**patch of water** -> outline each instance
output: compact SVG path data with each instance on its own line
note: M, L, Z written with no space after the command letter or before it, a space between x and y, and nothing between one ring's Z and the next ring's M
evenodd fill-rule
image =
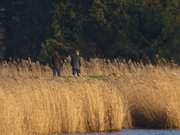
M121 133L113 133L113 135L180 135L180 130L124 130L126 131L122 131Z
M124 130L121 132L107 133L96 133L82 134L85 135L180 135L180 130Z

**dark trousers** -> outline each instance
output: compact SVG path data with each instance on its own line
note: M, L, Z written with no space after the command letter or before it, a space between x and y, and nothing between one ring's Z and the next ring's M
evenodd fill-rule
M80 76L80 69L73 68L72 70L73 72L73 76L77 76L75 75Z
M57 77L61 76L61 73L60 68L53 68L53 76L55 77L59 76Z

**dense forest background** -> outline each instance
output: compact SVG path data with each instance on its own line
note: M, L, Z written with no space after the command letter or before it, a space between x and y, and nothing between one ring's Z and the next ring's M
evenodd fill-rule
M23 58L30 56L34 59L38 59L44 62L48 61L54 50L58 50L63 55L67 55L74 49L78 49L85 58L97 57L130 59L137 61L144 59L149 59L153 62L156 57L164 58L168 60L173 60L178 63L180 63L180 0L8 0L0 2L0 30L1 40L0 44L1 54L6 58L10 57L17 58Z

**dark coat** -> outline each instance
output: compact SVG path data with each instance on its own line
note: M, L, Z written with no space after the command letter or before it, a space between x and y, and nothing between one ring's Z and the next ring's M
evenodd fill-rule
M81 62L80 60L80 56L76 55L72 55L71 58L71 65L73 69L76 69L80 70Z
M53 68L61 68L63 65L63 60L61 56L57 53L55 53L54 55L53 53L52 60L52 64Z

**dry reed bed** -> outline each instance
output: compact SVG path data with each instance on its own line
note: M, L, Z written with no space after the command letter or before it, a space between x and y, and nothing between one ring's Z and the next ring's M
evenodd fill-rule
M86 61L82 59L81 62L81 76L119 76L122 74L127 73L138 70L146 69L146 68L143 64L139 63L132 63L131 61L127 63L124 61L118 61L111 62L107 60L97 59L93 59L90 61ZM36 63L32 62L31 67L32 67L30 72L28 64L19 64L19 65L11 63L9 64L0 64L0 76L3 77L18 78L18 77L22 78L22 77L26 78L35 77L48 78L52 77L52 71L50 67L48 66L43 66L38 64L40 63ZM70 63L66 62L68 63L64 63L62 70L62 76L71 76L72 74Z
M41 68L35 69L31 72L25 70L18 73L15 68L0 68L2 78L0 80L0 102L1 124L1 132L10 135L13 131L19 135L34 134L66 133L73 132L82 132L105 131L119 130L123 128L180 128L180 84L180 69L177 65L171 64L162 64L157 66L147 65L146 66L140 63L130 63L119 62L109 63L99 60L95 60L91 62L83 61L82 68L82 77L78 79L76 78L66 77L50 80L51 76L51 70L44 71ZM69 64L65 64L63 72L63 76L68 76L72 73Z
M120 95L115 88L110 87L102 81L75 80L74 79L66 81L61 79L52 80L32 79L23 80L23 79L14 80L14 79L0 80L0 133L3 133L3 135L32 135L36 134L41 135L51 135L57 133L91 132L110 131L118 130L122 129L122 124L125 113L124 106Z
M180 77L179 68L159 67L145 67L147 68L134 72L125 73L120 77L112 82L116 85L121 92L125 99L129 103L127 103L129 110L130 116L128 117L129 127L137 128L160 129L167 129L171 128L180 129L180 98L179 100L180 94Z

